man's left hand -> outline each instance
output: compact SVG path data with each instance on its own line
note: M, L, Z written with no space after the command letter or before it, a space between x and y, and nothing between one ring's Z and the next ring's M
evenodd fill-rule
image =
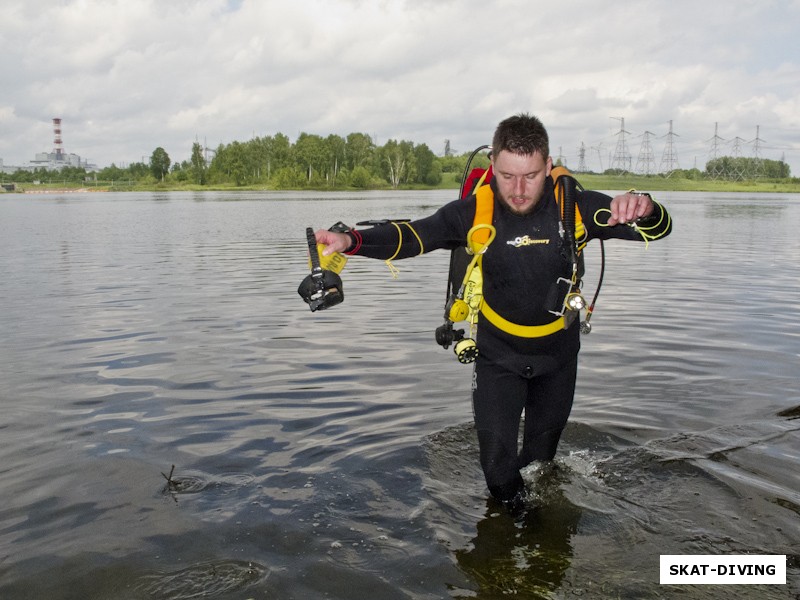
M607 223L610 226L628 223L648 216L652 214L655 208L654 203L649 194L634 192L629 192L613 198L610 204L611 215Z

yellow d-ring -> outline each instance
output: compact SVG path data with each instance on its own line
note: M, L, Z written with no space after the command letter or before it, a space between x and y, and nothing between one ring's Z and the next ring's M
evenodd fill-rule
M484 253L488 247L496 236L496 229L490 224L476 224L467 232L467 247L470 254L476 255Z

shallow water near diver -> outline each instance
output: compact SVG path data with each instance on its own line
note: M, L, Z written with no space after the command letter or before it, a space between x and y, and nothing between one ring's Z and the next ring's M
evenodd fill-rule
M575 407L554 465L533 464L523 472L530 489L523 514L510 516L488 499L479 465L469 397L471 370L435 344L433 331L441 324L448 256L441 252L397 263L397 280L382 262L351 257L343 273L345 303L312 315L295 290L307 272L305 228L369 219L422 217L452 198L450 191L342 193L137 193L0 197L0 400L3 406L0 481L0 597L19 599L362 598L739 598L796 599L800 593L800 380L800 281L791 258L799 255L800 196L674 193L657 196L671 211L676 227L670 238L650 244L608 243L606 277L589 334L583 337ZM786 586L660 586L660 554L787 554ZM589 244L585 288L592 294L598 271L598 248Z

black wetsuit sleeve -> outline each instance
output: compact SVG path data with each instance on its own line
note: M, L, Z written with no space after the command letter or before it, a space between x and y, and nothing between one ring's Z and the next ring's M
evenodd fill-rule
M467 224L472 222L475 210L474 198L465 200L456 200L442 207L430 216L409 222L388 223L362 230L350 231L352 242L345 254L362 256L384 260L390 259L394 260L408 258L439 249L451 249L465 245L466 235L468 229Z
M666 208L654 200L655 210L650 216L638 220L632 224L620 224L612 226L607 225L612 197L595 191L584 191L579 194L577 202L589 239L624 239L638 241L652 241L665 237L671 233L672 225L672 220Z

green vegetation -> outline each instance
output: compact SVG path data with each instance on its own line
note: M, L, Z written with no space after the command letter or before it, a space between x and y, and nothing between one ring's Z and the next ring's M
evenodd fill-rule
M600 174L583 173L576 175L582 186L586 189L613 191L623 191L633 188L638 190L655 192L662 191L732 192L747 192L800 193L800 178L775 179L762 178L750 180L735 180L713 179L707 176L701 177L687 177L681 173L674 173L667 177L656 175L650 176L614 174Z
M205 149L196 142L191 147L188 160L174 163L161 146L154 150L148 163L140 162L121 168L113 165L93 174L79 168L67 168L57 171L39 169L0 176L0 183L16 183L18 189L52 188L113 190L217 190L221 189L288 190L302 189L331 190L459 188L469 154L437 156L425 145L407 141L389 140L382 146L376 146L370 136L363 133L352 133L345 137L335 135L321 136L302 132L293 144L286 135L279 133L273 136L257 137L247 141L219 145L215 150ZM704 172L696 169L674 171L668 175L642 176L608 170L602 174L580 173L579 178L585 188L604 190L707 191L800 192L800 178L791 178L788 165L781 161L746 158L722 157L708 163ZM476 156L472 167L488 166L486 153Z

